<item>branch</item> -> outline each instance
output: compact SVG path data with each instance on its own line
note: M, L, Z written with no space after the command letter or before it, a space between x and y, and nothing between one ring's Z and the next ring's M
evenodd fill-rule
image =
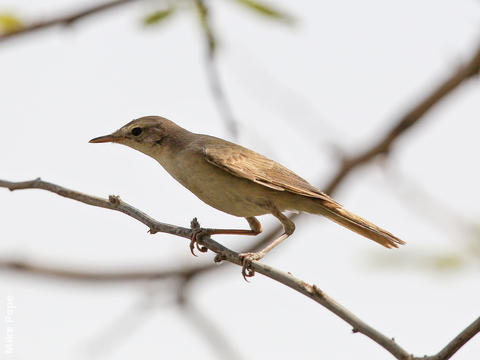
M361 332L372 339L400 359L406 358L408 353L391 340L360 320L353 314L329 297L314 285L309 284L289 274L257 261L252 261L252 269L301 293L322 305L353 326L356 332ZM189 239L192 233L191 229L181 227L163 223L155 220L143 212L124 202L117 196L112 195L107 199L88 195L44 181L39 178L31 181L15 182L0 180L0 187L5 187L12 191L26 189L43 189L57 194L61 196L82 202L86 204L122 212L148 226L152 234L158 232L168 233ZM200 240L201 244L217 254L216 261L224 260L242 266L239 254L223 246L206 235Z
M228 131L234 139L238 138L238 125L228 100L224 92L216 62L215 54L216 42L210 19L210 10L206 5L203 0L195 0L196 5L201 22L203 32L207 48L207 53L205 61L206 71L209 84L216 106L221 117L225 123ZM89 16L103 12L124 4L131 3L139 0L112 0L104 3L73 12L69 14L35 22L28 25L0 35L0 42L13 38L17 36L34 32L56 26L69 26L76 22Z
M241 358L234 348L229 342L225 333L222 328L220 328L207 316L200 311L196 306L185 299L181 299L179 302L179 306L182 311L182 315L197 329L199 334L203 336L205 340L210 346L213 352L216 353L219 359L240 360Z
M210 270L217 267L213 264L206 265L175 270L166 270L162 269L143 271L88 271L79 269L75 270L67 268L48 266L33 263L26 261L15 259L0 259L0 270L8 271L12 271L29 274L36 276L48 278L54 278L68 280L94 282L123 282L134 281L157 280L169 278L178 278L189 279L193 276Z
M408 352L401 347L392 339L384 335L361 320L348 310L327 295L315 285L311 285L287 273L257 261L252 261L252 269L297 291L315 301L329 310L352 326L354 332L359 332L367 336L388 351L398 359L405 360L415 359ZM61 196L75 200L94 206L122 212L148 226L151 233L162 232L175 235L189 239L192 233L191 229L181 227L163 223L155 220L136 208L124 202L117 196L110 196L106 199L88 195L44 181L39 178L31 181L15 182L0 180L0 187L8 188L12 191L24 189L43 189L57 194ZM460 334L437 355L436 360L447 359L472 337L480 331L480 320L477 320ZM239 254L223 246L208 236L204 236L198 241L204 246L216 253L215 262L225 260L238 265L242 265Z
M440 352L435 355L431 356L415 358L411 360L418 360L422 359L427 360L443 360L451 358L456 352L480 331L480 317L473 322L450 342Z
M409 129L420 122L428 111L465 81L477 75L480 71L480 45L471 57L464 65L460 67L429 94L397 121L394 125L379 141L358 154L350 157L344 158L341 166L327 184L320 188L327 194L332 195L350 174L358 168L372 161L379 155L388 155L396 141ZM269 231L262 234L261 239L255 246L255 249L263 248L272 238L283 230L281 226L277 226ZM292 220L298 218L302 214L293 214L288 217Z
M78 10L69 14L35 22L23 27L21 27L13 31L0 35L0 42L25 34L34 32L56 26L70 26L76 22L92 15L106 11L121 5L134 2L139 0L113 0L79 10Z
M122 201L118 196L110 195L108 199L87 195L80 192L59 186L55 184L43 181L39 178L34 180L22 182L12 182L0 180L0 187L5 187L12 191L26 189L41 189L55 193L61 196L79 201L92 206L100 207L122 212L139 221L147 226L152 234L159 232L167 233L187 238L190 238L191 230L186 228L174 226L157 221L141 211L130 205Z
M354 156L344 159L343 165L324 189L326 193L331 194L350 173L355 169L369 162L379 155L387 155L395 142L410 128L420 122L428 111L465 81L477 75L480 71L480 44L471 58L462 66L461 66L415 106L399 119L391 129L376 143L362 152Z
M206 47L205 66L210 89L218 111L221 117L225 123L228 131L234 139L238 139L238 125L222 85L216 60L216 52L217 44L212 27L210 15L211 10L208 8L203 0L196 0L195 2L200 20Z
M103 329L95 328L93 332L89 335L90 339L83 345L86 349L86 354L88 358L98 359L107 358L111 351L117 349L120 345L125 343L127 337L138 332L139 328L147 323L150 316L155 308L164 308L172 305L172 299L164 299L160 302L157 298L158 289L153 289L149 288L146 292L142 294L141 298L135 302L119 316L110 321Z

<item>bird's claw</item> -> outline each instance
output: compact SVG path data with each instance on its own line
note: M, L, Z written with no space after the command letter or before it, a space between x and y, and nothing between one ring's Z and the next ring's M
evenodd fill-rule
M204 253L208 251L208 248L204 246L199 244L199 239L200 239L205 235L211 235L211 233L206 229L202 229L196 217L191 221L191 225L192 233L190 238L191 240L189 246L191 253L195 256L197 256L194 251L195 247L196 247L198 251Z
M196 247L198 251L204 253L208 251L208 248L204 246L199 244L199 239L200 239L205 235L210 235L208 231L205 229L200 229L194 229L192 232L191 239L189 247L191 252L194 256L197 256L194 251L195 247Z
M252 269L251 264L252 266L252 261L254 261L258 260L262 258L264 254L260 252L258 253L254 253L248 252L250 253L243 253L239 254L239 257L242 262L242 275L247 282L249 282L247 278L252 277L255 275L255 271Z

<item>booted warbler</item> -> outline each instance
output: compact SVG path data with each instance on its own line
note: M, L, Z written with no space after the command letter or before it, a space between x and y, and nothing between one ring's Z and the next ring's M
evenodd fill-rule
M256 216L267 214L272 214L283 224L284 232L261 251L241 254L244 266L242 274L249 277L254 273L248 268L251 261L260 259L269 251L292 234L295 229L295 224L281 212L288 210L298 211L321 215L355 232L388 248L393 248L405 243L392 234L368 221L348 211L331 198L285 167L249 149L222 139L207 135L193 133L162 117L156 116L147 116L132 121L111 134L91 139L90 143L99 143L110 142L123 144L141 152L157 160L168 173L205 203L217 209L232 215L246 218L251 230L221 229L201 229L192 236L191 248L193 253L193 247L199 235L230 234L257 235L262 231L262 227Z

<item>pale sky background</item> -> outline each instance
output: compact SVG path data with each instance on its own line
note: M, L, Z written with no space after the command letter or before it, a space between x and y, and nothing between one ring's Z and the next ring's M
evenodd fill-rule
M193 12L183 11L157 27L143 28L141 18L159 6L154 1L130 5L81 22L69 29L56 28L0 44L0 116L2 127L0 147L0 179L25 180L36 177L97 196L117 195L161 221L186 227L195 215L207 227L246 227L246 222L210 208L174 181L154 160L123 146L87 144L89 139L113 131L134 118L153 114L166 116L189 130L229 138L211 97L204 69L204 45ZM315 184L324 184L337 167L333 145L349 153L361 149L379 136L416 101L470 56L480 39L480 2L472 0L388 1L269 1L294 15L299 21L294 28L263 19L228 0L211 1L212 14L220 41L219 64L227 95L240 125L240 143L277 160ZM390 230L409 243L400 250L388 251L335 224L309 214L297 223L296 234L266 257L263 262L289 272L319 287L351 311L416 355L436 353L480 314L479 260L468 258L469 234L454 226L449 216L443 221L424 215L418 193L409 196L402 185L374 163L352 174L334 197L349 209ZM217 353L173 302L173 289L164 283L98 284L48 281L0 272L0 318L3 322L6 297L15 296L14 355L5 359L211 359ZM212 262L212 253L192 257L186 240L165 234L147 235L145 226L122 214L81 204L38 189L11 193L0 188L0 257L19 257L43 263L97 270L107 269L170 268ZM221 264L227 269L200 277L188 290L194 305L218 327L242 359L388 359L391 355L363 335L351 333L351 327L315 302L259 274L247 285L236 266ZM395 145L388 168L424 191L441 206L473 222L478 222L480 89L478 77L459 88ZM31 19L84 5L88 2L59 0L0 0L0 9ZM437 272L417 261L423 254L461 256L466 262L459 268ZM479 358L480 339L477 335L453 357L457 360ZM236 250L255 241L251 238L216 237L218 241ZM146 292L157 291L153 309L142 307ZM276 222L270 215L260 218L267 229ZM0 324L0 341L4 340L5 322Z

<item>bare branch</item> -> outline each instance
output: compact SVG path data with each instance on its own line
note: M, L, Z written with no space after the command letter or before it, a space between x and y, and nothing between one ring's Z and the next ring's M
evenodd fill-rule
M414 357L389 338L368 325L328 296L314 285L310 285L291 275L253 260L252 269L301 293L325 307L351 325L354 331L364 334L383 347L398 359L423 359L440 360L449 359L461 347L480 331L480 318L477 319L456 337L436 355L421 357ZM465 81L477 74L480 70L480 47L468 63L457 70L429 95L408 112L375 144L359 154L346 158L335 175L325 188L326 193L333 193L344 179L357 168L369 162L378 156L388 154L396 140L410 128L419 122L431 108ZM0 186L15 190L36 188L53 192L61 196L83 202L89 205L120 211L150 227L150 233L163 232L190 239L191 229L163 223L158 221L123 201L117 196L111 196L107 199L91 196L37 179L32 181L20 182L11 182L0 180ZM202 267L175 271L165 271L161 270L150 272L94 273L49 268L18 261L2 261L0 265L0 269L14 269L45 276L83 280L106 281L152 279L168 277L189 277L193 272L197 273ZM216 66L213 50L212 34L208 16L208 10L202 0L197 0L197 4L201 4L205 12L205 24L204 29L209 48L206 64L211 88L219 110L234 138L237 133L236 122L222 88ZM16 31L0 36L0 41L24 34L59 25L68 26L86 17L126 3L131 3L137 0L112 0L68 15L33 23ZM216 242L205 235L201 240L202 244L217 254L216 260L225 260L241 266L238 254ZM214 268L210 266L204 269Z
M464 345L480 331L480 317L473 322L450 342L440 352L433 356L421 357L414 358L414 360L418 360L422 359L427 360L445 360L450 358Z
M216 106L221 117L225 123L228 131L234 139L238 138L238 125L222 85L216 62L216 42L211 23L210 16L210 8L208 8L203 0L196 0L195 2L199 15L207 49L205 59L205 64L208 81ZM38 21L4 34L0 34L0 42L11 39L18 36L34 32L56 26L69 26L76 22L92 15L100 13L128 3L132 3L139 0L112 0L103 3L69 13L69 14Z
M403 116L395 124L379 141L360 153L349 158L344 158L342 165L327 184L323 187L319 187L326 193L332 195L349 175L359 167L365 165L380 155L387 155L391 150L394 143L409 129L420 121L427 112L462 83L476 75L480 72L480 45L469 60L442 83ZM282 226L276 226L267 232L263 233L259 242L254 245L255 250L261 248L282 231ZM300 214L293 214L289 217L292 221L302 215Z
M131 3L139 0L112 0L89 7L64 15L34 22L26 26L21 27L13 31L0 35L0 42L6 40L25 34L34 32L56 26L69 26L76 22L92 15L97 14L124 4Z
M93 334L91 335L91 339L86 342L86 355L91 359L105 358L121 344L123 344L127 341L127 337L137 332L140 327L144 326L148 319L156 309L162 309L175 305L171 298L162 297L161 302L158 297L159 289L149 289L147 292L142 294L140 299L135 302L121 314L106 325L104 329L95 329Z
M146 271L126 271L122 270L96 271L78 269L64 268L60 266L48 266L17 259L0 259L0 271L13 271L50 279L54 278L62 280L68 280L92 282L123 282L153 280L159 280L169 278L178 278L189 279L193 276L203 273L218 267L214 264L192 267L187 267L176 270L154 269Z
M474 53L472 57L462 66L455 71L430 93L415 106L399 119L395 124L379 141L368 148L363 152L349 158L344 159L343 165L323 190L330 195L350 173L358 167L367 163L375 158L379 155L386 155L391 149L396 140L414 125L418 123L428 111L465 81L480 73L480 44L478 48Z
M233 139L238 139L238 125L222 85L217 64L216 52L217 42L213 30L210 17L211 10L208 8L203 0L196 0L195 2L201 23L201 25L206 46L205 67L210 88L219 113Z
M79 201L92 206L100 207L122 212L145 224L149 228L151 233L161 232L179 236L186 238L190 238L191 230L187 228L180 227L167 224L157 221L136 208L122 201L118 196L110 195L108 199L88 195L44 181L39 178L34 180L22 182L12 182L0 180L0 187L5 187L12 191L26 189L43 189L57 194L64 197Z
M210 345L212 351L216 353L219 359L224 359L237 360L242 359L235 350L226 337L224 333L209 317L204 314L193 304L185 299L182 300L185 300L179 303L182 314L198 331L204 338L206 342Z
M354 332L359 332L365 335L387 350L398 359L407 360L414 358L392 339L384 335L361 320L348 310L327 295L316 286L307 283L294 276L257 261L252 261L251 269L295 290L317 302L332 312L352 326ZM161 232L172 234L189 239L193 230L177 226L166 224L155 220L136 208L124 202L117 196L111 196L107 199L91 196L44 181L36 179L31 181L15 182L0 180L0 186L11 190L30 189L34 188L46 190L68 198L94 206L101 207L122 212L147 225L152 233ZM225 260L238 265L242 265L239 254L223 246L207 236L203 236L198 242L217 254L215 261ZM465 330L437 355L450 356L471 338L480 331L480 320L477 320ZM437 359L449 359L447 357Z
M257 261L252 261L252 269L293 289L307 296L325 307L350 324L357 331L366 335L399 358L404 358L409 355L393 341L363 322L350 312L325 294L314 285L309 284L291 275ZM94 206L101 207L122 212L136 219L149 227L151 233L162 232L171 234L190 239L192 230L181 227L158 222L141 211L124 202L117 196L111 196L107 199L92 196L51 183L43 181L39 178L31 181L15 182L0 180L0 187L5 187L12 191L24 189L43 189L71 199L76 200ZM238 265L242 265L239 254L223 246L207 236L203 236L199 243L217 254L215 261L225 260Z

